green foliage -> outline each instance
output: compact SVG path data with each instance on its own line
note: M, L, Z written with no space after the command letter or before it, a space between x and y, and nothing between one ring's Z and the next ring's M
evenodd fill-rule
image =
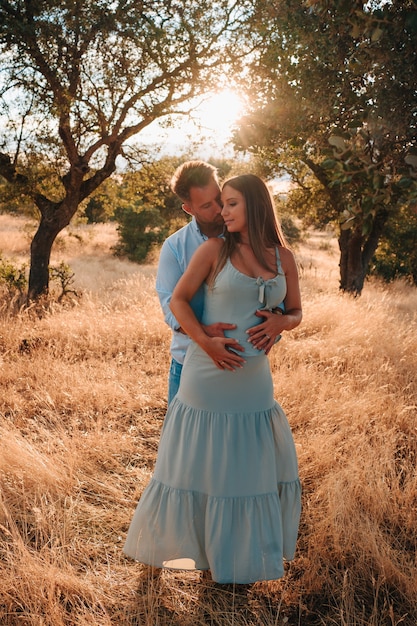
M238 168L238 172L241 173L241 163L237 164L232 161L228 159L216 159L212 158L208 160L213 166L217 168L219 179L221 181L223 181L230 177L234 175L233 173L237 166Z
M258 33L259 45L245 82L250 93L251 111L243 120L235 137L238 148L249 150L266 163L272 174L287 172L302 190L296 199L306 210L307 216L323 223L337 221L340 225L339 243L341 251L341 289L360 293L365 275L390 215L395 215L403 204L413 200L417 193L417 156L415 107L417 50L415 44L417 12L412 3L399 1L363 3L359 1L330 3L326 0L296 0L289 2L257 0L258 12L252 28ZM321 201L313 213L304 201L310 194L297 162L309 168L327 196L327 201Z
M151 210L155 209L159 211L164 221L168 226L171 221L183 215L180 202L170 188L170 180L176 168L184 160L176 157L165 157L159 160L146 163L138 170L127 172L123 177L119 190L119 206L130 208L140 211L144 208Z
M296 213L292 211L288 200L282 196L277 195L274 199L277 214L285 237L289 245L293 246L302 240L302 231L297 224L294 217Z
M365 130L363 126L359 129L353 128L342 134L329 136L329 143L332 147L327 151L323 149L324 159L320 165L327 173L329 189L343 189L344 208L339 217L341 230L360 229L363 237L367 237L371 233L376 216L389 212L391 216L396 215L397 211L404 203L417 199L417 179L414 173L414 168L404 163L402 167L398 167L395 175L388 176L389 169L385 162L378 162L375 154L369 150L372 134L369 129ZM410 154L404 158L412 159L414 155ZM379 151L377 156L381 159L382 155Z
M185 215L181 209L181 204L170 189L169 183L175 169L180 163L179 159L169 157L143 165L140 170L126 173L121 179L118 189L117 207L114 212L114 217L118 223L119 242L116 248L116 254L125 255L131 260L141 263L145 261L150 251L166 237L172 225L178 225L177 220L183 216L186 223Z
M19 266L9 260L3 259L0 255L0 284L6 291L8 301L15 301L20 305L24 303L27 286L27 266L24 264ZM65 296L72 294L77 297L79 295L73 287L74 275L69 265L62 261L59 265L49 267L51 280L60 286L60 292L56 301L61 302Z
M140 263L144 262L152 248L157 244L161 244L168 234L168 229L164 225L164 221L160 213L157 209L144 209L139 212L129 208L116 209L115 215L119 224L118 229L120 237L120 241L116 249L116 254L125 255L131 260Z
M323 186L312 174L308 168L304 167L303 172L300 172L297 178L299 184L290 188L287 193L284 201L282 210L301 219L304 227L312 227L320 230L324 228L329 224L338 224L338 213L335 211Z
M301 241L302 235L300 228L296 224L292 216L288 214L282 214L280 218L281 227L287 241L290 246L293 246Z
M18 312L26 302L25 291L27 287L26 270L26 265L17 266L12 261L5 259L0 255L0 284L1 304L0 309L3 310L5 309L14 313Z
M380 244L373 258L371 266L371 273L382 277L387 283L399 277L408 278L417 286L417 206L403 207L401 212L388 221L387 227Z
M34 202L26 194L21 192L21 190L12 186L0 175L0 213L21 214L33 217L36 213L36 208Z
M87 219L87 223L102 223L114 219L114 212L119 202L119 191L120 185L118 181L113 178L109 178L103 182L99 188L94 192L92 194L85 203L82 213Z
M63 261L57 266L50 266L49 270L51 280L59 284L61 290L58 296L58 302L61 302L65 296L72 294L77 297L79 297L78 292L73 288L74 278L75 274L71 270L70 266Z
M28 297L34 300L48 290L48 268L51 249L57 236L75 215L79 207L104 181L115 173L120 156L128 163L143 161L150 152L134 142L134 138L157 119L191 112L195 98L220 83L226 69L231 73L250 49L250 16L253 0L241 0L231 3L227 0L201 0L169 2L158 0L148 3L117 0L110 2L55 0L32 1L9 0L0 4L0 65L1 87L0 109L2 134L0 141L0 174L18 194L26 194L36 206L40 220L31 251ZM102 219L108 211L101 197L96 199L86 210L91 219ZM33 174L38 155L42 155L42 171Z
M58 163L51 163L50 156L33 148L24 155L21 155L18 160L18 169L21 174L11 180L2 175L2 169L0 165L0 210L4 212L23 214L30 217L39 218L39 212L35 198L37 194L47 197L53 202L59 202L63 197L65 192L60 173Z
M0 285L2 285L6 288L8 295L12 297L17 294L22 296L27 286L26 271L26 265L17 266L11 261L4 259L0 255Z

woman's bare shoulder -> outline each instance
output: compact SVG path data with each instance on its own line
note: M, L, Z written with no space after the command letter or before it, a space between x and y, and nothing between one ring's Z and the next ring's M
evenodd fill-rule
M214 246L217 250L222 248L222 245L223 247L225 241L223 237L211 237L204 242L204 245Z
M218 254L222 248L224 244L224 239L219 237L211 237L202 244L199 249L204 251L207 254L213 253L214 254Z
M211 261L217 257L221 249L224 244L224 240L222 238L214 237L208 239L201 244L193 254L193 259L204 260L202 259Z
M279 253L282 265L283 265L284 269L285 269L290 266L294 266L296 262L295 259L294 255L291 249L282 246L278 246Z

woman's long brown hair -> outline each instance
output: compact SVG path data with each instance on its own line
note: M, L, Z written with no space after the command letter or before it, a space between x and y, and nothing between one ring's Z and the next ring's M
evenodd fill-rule
M280 245L284 247L288 247L280 225L275 214L273 198L267 186L258 176L251 174L245 174L228 179L223 185L223 190L227 185L240 192L244 197L246 209L246 216L248 228L249 242L256 258L261 265L269 271L273 271L275 267L271 267L266 258L266 249ZM221 249L216 267L213 274L210 278L209 284L213 285L215 278L236 249L241 240L240 233L230 233L226 230L224 238L225 242Z

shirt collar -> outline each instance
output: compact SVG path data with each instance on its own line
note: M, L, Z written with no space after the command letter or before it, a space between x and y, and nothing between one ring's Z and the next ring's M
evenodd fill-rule
M201 231L196 220L195 216L192 216L192 222L193 227L198 234L200 236L201 236L204 241L208 240L208 236L201 232ZM219 234L218 237L222 237L224 236L224 232L223 232Z

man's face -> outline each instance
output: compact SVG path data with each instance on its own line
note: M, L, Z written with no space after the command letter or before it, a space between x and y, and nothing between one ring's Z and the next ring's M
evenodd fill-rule
M205 232L205 228L210 231L214 228L222 232L224 222L221 213L222 209L221 198L221 192L217 183L213 180L207 185L203 187L192 187L190 190L190 200L183 204L183 210L188 213L194 216L202 232Z

